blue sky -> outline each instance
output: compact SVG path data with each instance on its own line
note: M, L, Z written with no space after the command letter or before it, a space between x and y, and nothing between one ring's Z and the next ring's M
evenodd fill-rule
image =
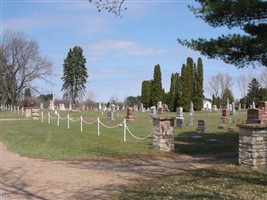
M89 77L87 87L87 95L94 96L95 101L108 102L112 96L121 101L128 96L136 96L141 94L141 85L143 80L149 80L153 78L153 72L155 64L161 64L162 81L165 91L169 91L171 73L180 72L182 64L186 62L187 57L192 57L196 63L198 57L202 58L204 66L204 75L206 83L211 76L220 73L228 73L234 77L244 74L250 74L257 77L260 71L251 68L245 69L238 69L234 66L226 64L219 60L208 59L198 53L178 44L177 38L189 39L201 37L210 38L229 33L227 28L213 28L194 16L188 9L186 5L197 5L195 1L173 0L160 1L140 0L126 0L124 4L128 9L122 13L122 18L115 17L111 14L104 11L99 13L94 5L90 4L87 0L75 0L71 1L63 0L1 0L1 31L8 29L24 32L27 39L33 39L39 43L42 55L46 56L54 63L53 68L55 74L51 79L52 85L38 80L34 83L42 93L54 93L58 99L62 97L61 86L62 88L63 61L66 57L69 50L76 45L82 47L86 58ZM236 98L240 96L237 86L234 85L232 89ZM204 94L209 97L209 93Z

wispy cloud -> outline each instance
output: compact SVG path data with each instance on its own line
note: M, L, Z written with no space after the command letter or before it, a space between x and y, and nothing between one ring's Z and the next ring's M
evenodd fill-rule
M167 49L162 48L150 47L140 44L130 40L104 40L89 46L90 55L89 56L89 60L99 60L111 55L120 57L125 56L158 56L166 53Z

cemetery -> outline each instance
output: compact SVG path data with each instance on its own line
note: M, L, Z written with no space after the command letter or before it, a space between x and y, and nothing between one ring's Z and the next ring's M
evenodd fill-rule
M190 112L184 112L182 107L178 108L176 113L170 112L164 112L159 108L154 107L144 112L143 109L136 111L128 106L126 110L118 110L115 105L111 105L103 114L102 110L89 111L85 110L73 112L66 108L62 109L62 105L53 109L21 108L22 109L7 107L1 109L1 114L7 116L5 118L25 119L27 120L6 122L2 124L3 136L3 140L8 142L10 149L28 157L47 158L54 160L84 160L95 158L99 159L108 158L140 156L148 156L152 158L158 155L170 156L175 154L196 155L208 154L219 155L226 155L230 153L232 162L236 167L225 165L223 169L226 175L227 171L236 170L237 166L242 174L243 166L259 170L266 168L267 153L266 155L267 134L265 117L266 113L266 104L262 102L261 107L257 109L253 108L243 111L237 111L233 116L229 110L218 112L209 111L205 110L196 112L190 109ZM49 136L53 143L45 142ZM131 193L121 195L132 198ZM21 130L16 133L13 131L14 129ZM221 124L225 128L218 128ZM23 143L20 142L20 138L23 138ZM235 128L230 132L231 126ZM85 154L84 149L88 149Z

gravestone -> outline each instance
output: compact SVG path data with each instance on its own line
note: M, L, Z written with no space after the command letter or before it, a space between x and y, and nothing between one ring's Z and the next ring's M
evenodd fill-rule
M129 107L127 107L127 111L126 120L129 121L134 121L133 110L133 108Z
M178 107L176 110L176 118L183 119L184 119L183 114L183 108L182 107Z
M157 110L161 113L163 113L163 109L162 102L160 101L158 102L157 103Z
M111 104L110 106L110 110L114 112L115 112L115 104Z
M31 111L32 115L32 119L35 120L39 120L39 109L34 108L33 107Z
M222 109L222 114L221 118L222 122L226 122L224 121L229 120L229 110L225 109Z
M189 114L189 120L187 125L190 126L194 125L193 124L193 113L191 111Z
M176 128L183 128L184 126L184 119L176 118Z
M32 109L30 108L25 108L25 117L27 118L32 117Z
M49 101L49 110L50 110L54 111L55 107L54 105L54 101Z
M69 110L73 111L72 110L72 102L69 102Z
M233 101L232 104L231 115L235 115L236 113L235 107L235 103Z
M100 102L98 105L98 110L102 110L102 104Z
M197 126L196 131L206 132L204 131L208 130L206 125L206 121L202 119L198 119L198 128Z
M44 108L43 103L40 103L40 109L43 110Z
M153 107L150 107L150 117L152 118L156 116L157 115L156 111L156 107L155 106L151 106Z
M107 120L114 120L114 112L110 111L107 111Z
M259 124L261 123L261 119L262 111L263 110L255 108L251 108L247 110L247 115L246 124Z
M65 104L61 103L59 107L59 110L63 111L67 110L65 108Z

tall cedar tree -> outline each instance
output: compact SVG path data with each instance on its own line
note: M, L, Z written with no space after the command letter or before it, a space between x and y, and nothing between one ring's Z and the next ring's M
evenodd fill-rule
M190 100L190 105L192 100L193 100L194 84L195 86L194 81L194 62L192 58L188 57L187 60L187 64L186 64L188 72L188 80L189 78L188 83L189 83L188 87L188 91L190 96L191 102Z
M195 64L194 71L194 86L193 99L194 109L197 111L201 110L203 107L204 92L203 87L203 80L204 82L203 75L203 66L202 59L198 57L197 66Z
M181 107L182 105L181 101L182 97L182 90L181 77L179 73L175 73L175 97L174 106L174 110L175 112L177 107Z
M86 88L86 84L88 76L87 69L85 65L86 63L86 58L84 57L82 48L78 46L73 47L75 48L69 50L68 54L66 59L64 59L63 70L63 77L61 78L63 81L63 85L61 90L64 91L64 97L68 99L72 99L71 100L74 105L77 98L77 97L84 94Z
M184 111L189 111L191 103L192 96L192 92L190 90L192 87L191 77L190 69L187 65L183 64L181 71L181 89L182 93L181 100L181 106L182 106Z
M176 91L175 89L176 85L176 78L175 74L172 74L171 77L170 90L169 95L169 99L168 106L170 111L175 111L175 107Z
M158 64L159 65L155 65L154 70L154 76L152 86L152 93L151 95L152 105L157 105L157 101L158 102L163 100L163 96L162 92L163 94L162 85L162 79L160 65Z
M190 41L178 39L179 43L195 50L199 51L210 58L219 58L228 63L233 64L241 68L247 65L262 66L267 67L267 2L262 0L234 0L217 1L205 0L197 0L200 4L200 8L190 7L190 8L193 13L213 27L223 27L227 26L230 30L235 27L243 30L244 34L238 34L240 33L223 35L215 39L208 39L200 38Z
M141 101L143 104L143 106L147 108L151 106L151 96L152 84L152 80L146 80L142 82L141 97Z

